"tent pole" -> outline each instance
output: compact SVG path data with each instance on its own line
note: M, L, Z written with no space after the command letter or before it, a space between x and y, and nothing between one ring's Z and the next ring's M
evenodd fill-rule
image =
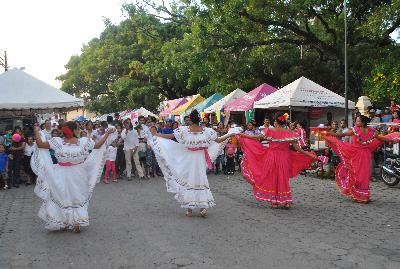
M348 65L347 60L348 62L347 55L347 11L346 0L344 0L344 18L345 42L344 46L345 46L344 50L345 70L344 69L345 73L345 116L346 122L347 124L349 120L348 115Z
M289 106L290 114L290 121L292 121L292 115L291 106Z

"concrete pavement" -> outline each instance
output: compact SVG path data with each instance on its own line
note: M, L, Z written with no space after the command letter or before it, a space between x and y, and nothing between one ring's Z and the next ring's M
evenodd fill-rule
M33 186L22 186L18 189L0 190L0 268L197 268L400 268L400 216L400 187L389 188L381 182L371 183L373 203L367 205L353 203L351 198L340 194L333 180L322 181L314 176L299 176L291 180L294 204L291 210L270 209L268 203L256 201L252 193L252 187L237 172L234 176L218 175L209 175L210 186L217 205L209 210L207 219L195 217L188 218L170 193L166 193L165 182L161 177L149 180L124 180L106 185L102 182L96 186L89 208L90 226L82 228L81 234L74 234L68 231L49 231L44 228L44 222L36 216L42 200L33 193Z

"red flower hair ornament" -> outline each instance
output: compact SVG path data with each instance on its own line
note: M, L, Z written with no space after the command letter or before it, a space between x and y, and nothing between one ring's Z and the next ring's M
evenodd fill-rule
M71 129L66 126L63 126L62 129L63 132L67 138L72 137L73 135L73 131L72 133Z
M283 121L287 121L286 120L289 116L286 112L285 114L277 118L280 119L278 120L285 122Z

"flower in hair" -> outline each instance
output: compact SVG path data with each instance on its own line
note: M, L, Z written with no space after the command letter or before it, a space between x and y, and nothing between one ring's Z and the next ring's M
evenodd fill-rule
M286 119L290 116L286 113L285 114L277 118L279 119L279 120L283 122L287 120Z
M63 125L62 130L66 137L71 137L73 136L73 132L71 130L68 126L64 126Z

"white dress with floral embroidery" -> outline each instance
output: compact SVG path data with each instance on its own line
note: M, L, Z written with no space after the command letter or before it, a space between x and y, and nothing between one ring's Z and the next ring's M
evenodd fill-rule
M215 202L211 193L206 173L207 163L205 156L205 150L192 151L201 148L207 148L211 161L214 161L218 155L223 149L227 140L222 143L217 143L214 141L217 137L217 133L211 128L204 128L202 132L191 132L188 126L184 126L174 130L174 135L178 143L174 141L155 136L147 142L152 148L155 153L158 163L164 175L167 187L167 191L175 193L175 199L181 203L181 207L186 208L208 208L214 206Z
M50 148L55 151L55 156L59 163L53 164L47 149L38 149L33 155L31 162L32 169L38 176L35 193L44 200L38 214L46 223L45 229L58 230L67 227L72 227L76 222L83 226L89 225L88 208L89 203L95 184L99 182L102 170L104 164L105 146L98 150L93 150L95 143L92 139L84 138L80 138L77 144L66 144L62 138L56 137L49 140ZM88 152L93 149L92 153Z

